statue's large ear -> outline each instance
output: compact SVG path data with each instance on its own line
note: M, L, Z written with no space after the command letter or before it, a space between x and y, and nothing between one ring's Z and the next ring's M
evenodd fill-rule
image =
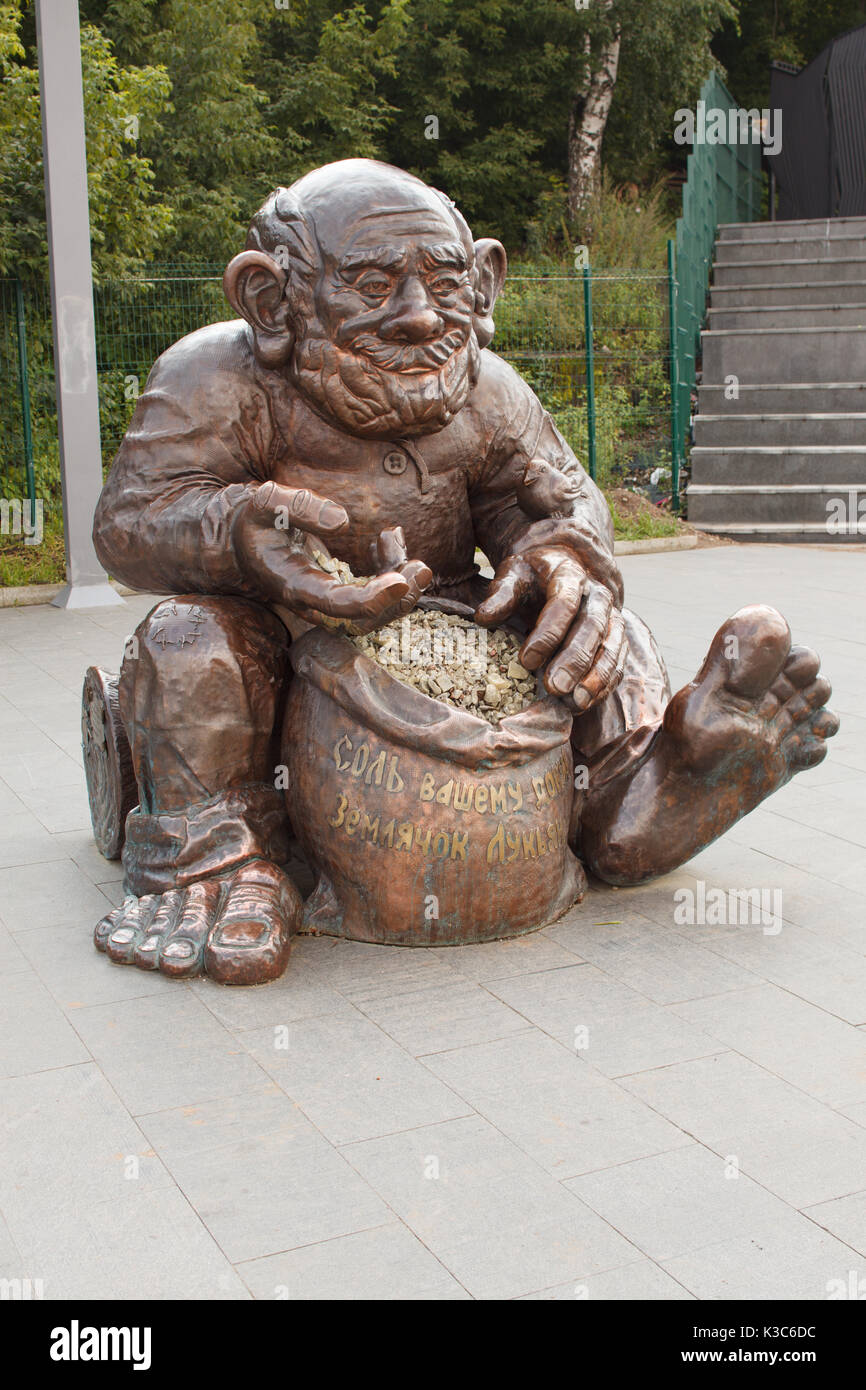
M235 311L249 323L254 331L256 355L267 367L276 367L289 359L293 346L293 337L290 305L284 296L289 274L264 252L247 250L234 257L224 272L223 287L227 298Z
M475 332L481 347L486 347L493 338L494 326L492 314L495 302L503 286L507 269L507 257L504 247L496 239L484 238L475 242L476 291L475 302Z

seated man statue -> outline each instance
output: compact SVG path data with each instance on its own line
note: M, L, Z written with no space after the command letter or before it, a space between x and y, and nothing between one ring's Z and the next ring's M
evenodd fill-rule
M624 607L608 507L525 381L487 347L493 336L493 308L507 271L504 248L493 239L476 240L449 198L396 168L361 158L328 165L273 193L253 219L244 251L227 266L223 286L238 319L204 327L171 346L155 363L105 487L95 516L95 547L108 572L134 588L166 595L139 627L120 672L120 708L132 750L140 806L128 817L124 861L127 898L96 927L95 943L114 960L184 978L201 972L226 983L260 983L282 973L300 916L300 896L285 870L289 831L285 802L274 778L292 632L339 618L370 629L407 613L424 593L470 603L488 628L519 614L528 627L520 658L573 713L574 760L588 772L573 846L593 873L615 886L640 883L686 861L797 772L820 761L838 720L824 707L830 691L812 651L793 646L785 619L769 607L747 607L723 624L694 680L671 698L663 661L647 627ZM365 579L344 583L311 561L310 537ZM496 577L485 581L475 563L476 546L490 559Z

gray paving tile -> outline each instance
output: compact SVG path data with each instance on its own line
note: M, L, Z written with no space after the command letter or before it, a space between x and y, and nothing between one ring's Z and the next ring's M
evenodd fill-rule
M357 1013L350 1015L335 1014L306 1019L288 1025L284 1036L273 1029L250 1031L238 1036L259 1062L331 1142L338 1145L451 1119L467 1114L470 1107L371 1022Z
M383 1226L239 1265L238 1272L257 1299L345 1301L389 1301L393 1300L422 1301L466 1300L471 1297L420 1241L402 1224L394 1221Z
M575 965L575 954L553 940L545 929L508 940L454 947L448 954L448 962L454 970L467 978L482 982L547 971Z
M0 926L0 977L30 971L30 966L15 939L6 927Z
M191 1105L142 1117L141 1128L231 1263L251 1260L299 1246L305 1246L387 1222L391 1214L381 1200L277 1087L273 1086L201 1105Z
M252 989L227 989L206 979L192 982L190 988L199 1000L229 1029L240 1032L265 1028L270 1029L306 1018L335 1013L355 1015L354 1006L340 993L329 986L325 973L311 963L305 952L308 942L302 937L294 941L286 973L278 981Z
M732 1237L750 1232L785 1215L791 1208L699 1144L630 1162L569 1180L565 1185L652 1259L661 1262L717 1242L721 1231Z
M39 927L88 922L93 927L106 910L105 898L80 870L65 857L40 864L38 870L31 866L0 868L0 918L10 930L17 932Z
M549 973L489 982L487 986L521 1015L568 1048L573 1049L604 1074L613 1077L715 1052L718 1044L669 1010L655 1005L644 996L593 965L585 965Z
M83 778L79 784L52 788L41 788L36 791L23 790L20 794L24 803L49 831L56 833L88 829L91 824L88 798Z
M91 1062L0 1082L0 1108L5 1119L0 1142L0 1204L10 1223L20 1230L41 1223L75 1221L79 1206L122 1198L132 1190L155 1190L173 1186L170 1176L97 1067Z
M0 1077L26 1076L52 1068L65 1067L90 1059L89 1053L55 1001L33 972L28 970L12 974L5 978L0 996Z
M524 1296L520 1301L692 1301L695 1297L660 1267L648 1260L643 1259L619 1269L607 1271L589 1276L576 1283L569 1283Z
M17 941L24 956L63 1009L73 1012L87 1007L154 994L170 995L177 992L177 983L157 973L117 965L95 949L91 924L87 925L39 928L18 934Z
M473 981L458 978L447 983L385 998L377 998L358 1004L360 1010L415 1057L437 1053L456 1047L487 1042L528 1029L526 1020Z
M316 946L312 957L326 972L330 984L357 1005L436 985L453 983L455 978L452 966L453 951L445 948L423 950L382 946L333 939L321 938L310 946Z
M677 1064L623 1079L620 1084L722 1157L735 1157L742 1172L796 1207L805 1207L859 1190L866 1167L866 1130L746 1059L731 1053L722 1053L714 1057Z
M866 1033L785 991L769 984L716 997L674 1006L677 1011L718 1040L802 1090L835 1108L866 1101Z
M0 815L6 816L20 812L24 809L23 804L18 796L13 791L4 780L0 776Z
M0 1278L18 1278L27 1277L23 1268L20 1253L13 1239L4 1217L0 1213Z
M484 1120L474 1117L347 1146L343 1153L474 1298L511 1298L628 1263L635 1258L634 1247Z
M46 1299L131 1300L148 1296L166 1300L239 1300L249 1298L248 1290L179 1190L169 1188L156 1191L129 1191L118 1197L80 1206L73 1220L57 1222L50 1219L32 1226L11 1226L25 1269L43 1280Z
M185 1105L194 1105L255 1089L263 1083L262 1071L249 1054L182 984L176 981L174 990L75 1010L74 1024L113 1087L132 1114L139 1115Z
M111 861L104 858L97 848L93 840L92 829L55 833L52 837L53 843L79 867L92 883L98 884L114 880L121 880L123 876L123 868L120 860Z
M696 944L675 939L650 919L631 914L623 920L602 925L581 917L579 907L560 923L548 930L552 938L658 1004L665 1004L716 994L753 983L745 970Z
M866 1189L825 1203L803 1209L804 1214L821 1227L844 1242L866 1258ZM862 1272L866 1277L866 1269Z
M426 1058L429 1068L532 1158L559 1179L691 1143L688 1137L571 1052L552 1040L533 1031L485 1045L468 1047Z
M21 806L17 812L0 814L0 868L35 864L58 859L62 853L55 841L38 819Z
M857 1265L857 1257L850 1248L820 1230L799 1213L791 1211L771 1226L751 1233L743 1233L665 1262L665 1269L701 1300L735 1299L744 1300L826 1300L837 1286L847 1286L850 1270Z

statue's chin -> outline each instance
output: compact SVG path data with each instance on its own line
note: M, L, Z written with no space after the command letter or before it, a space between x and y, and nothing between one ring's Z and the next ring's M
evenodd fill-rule
M466 403L477 380L480 355L474 336L439 368L424 372L391 370L379 367L362 357L336 348L331 344L307 340L296 354L290 366L290 376L299 391L318 414L347 433L358 437L384 440L433 434L446 427Z

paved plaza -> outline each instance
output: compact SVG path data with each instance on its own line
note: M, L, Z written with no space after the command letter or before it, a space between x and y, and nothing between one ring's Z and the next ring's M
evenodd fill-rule
M821 1299L866 1286L866 554L857 548L724 547L623 559L628 601L651 625L668 660L674 689L693 675L719 622L747 601L770 601L787 615L796 639L819 648L843 725L824 764L803 774L683 869L639 890L592 886L586 900L551 927L510 943L417 951L301 937L282 981L250 990L175 981L112 964L92 948L92 926L121 895L121 866L103 860L92 844L80 752L79 698L87 664L117 669L123 640L153 601L136 596L122 609L67 613L46 606L0 610L0 1279L30 1279L46 1298L251 1299ZM770 924L701 921L712 888L761 889L780 915Z

